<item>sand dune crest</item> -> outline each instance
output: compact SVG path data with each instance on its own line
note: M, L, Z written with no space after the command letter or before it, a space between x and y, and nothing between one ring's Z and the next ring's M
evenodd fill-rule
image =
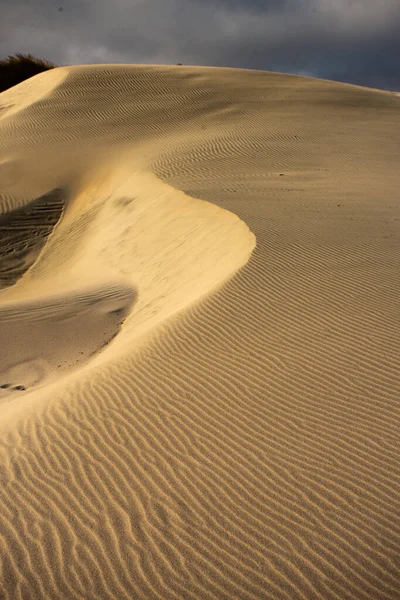
M9 600L176 599L397 600L400 586L398 505L400 500L399 407L400 290L398 273L400 233L399 206L400 104L394 93L276 73L196 67L98 65L57 69L0 95L0 225L5 235L0 255L0 400L0 514L2 594ZM53 190L63 190L59 203L40 217L41 200Z

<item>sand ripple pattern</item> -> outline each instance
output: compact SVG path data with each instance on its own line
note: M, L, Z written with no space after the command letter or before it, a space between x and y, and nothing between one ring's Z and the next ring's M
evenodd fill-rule
M400 104L395 95L346 85L275 74L225 69L109 66L71 68L68 77L40 105L3 120L4 147L16 151L31 126L40 138L64 145L66 156L83 136L86 153L103 160L103 148L131 148L131 160L152 171L163 182L153 208L158 211L176 200L171 188L186 192L179 205L196 212L196 197L237 215L255 235L258 243L248 262L220 288L182 310L157 321L143 344L136 346L135 329L148 320L150 296L140 305L140 289L155 290L151 279L139 278L138 300L105 358L44 394L38 408L4 425L1 438L1 477L2 595L8 599L177 599L397 600L400 587L400 479L399 408L400 289L398 273L400 242L399 198ZM97 231L104 231L113 214L113 232L128 218L96 207L107 187L104 182L91 194L74 175L74 164L61 162L55 182L52 168L30 189L4 181L4 198L22 207L50 186L64 186L72 176L74 200L55 232L40 259L16 285L16 293L57 276L58 265L67 270L90 258L59 251L74 236L74 247L89 239L91 251L113 272L118 266L118 252L141 265L138 247L133 253L129 236L119 245L109 232L103 254ZM130 218L136 222L144 213L146 182L136 180L141 200ZM78 106L60 127L40 115L66 113L73 102ZM158 250L174 265L165 277L172 281L178 272L168 245ZM244 244L245 232L237 223L237 239ZM29 150L19 165L27 173ZM199 242L193 247L200 256L207 248ZM191 237L200 234L189 217ZM83 203L92 216L82 222ZM215 245L215 261L221 254L221 246ZM173 303L184 301L177 290ZM191 279L181 279L191 289Z

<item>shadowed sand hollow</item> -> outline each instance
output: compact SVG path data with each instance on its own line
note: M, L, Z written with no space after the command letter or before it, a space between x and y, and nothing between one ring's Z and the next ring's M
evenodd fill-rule
M118 65L55 68L0 94L0 471L1 597L12 600L201 599L373 600L399 599L400 496L399 425L400 304L399 281L400 215L399 211L400 101L394 93L274 73L218 68Z
M48 383L63 374L67 373L88 360L94 354L106 346L118 333L120 326L130 311L134 298L134 291L127 287L110 287L83 291L76 289L74 293L11 304L11 306L3 305L0 310L0 336L6 352L2 353L0 361L0 400L14 398L13 392L29 391L36 386Z
M34 263L52 230L60 218L64 207L63 195L62 190L54 190L27 204L27 205L4 214L0 215L0 290L14 284Z

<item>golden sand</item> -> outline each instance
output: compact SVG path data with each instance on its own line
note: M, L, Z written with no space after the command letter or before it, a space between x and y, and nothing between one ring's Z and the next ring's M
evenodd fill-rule
M400 98L389 92L283 74L203 67L100 65L64 67L41 74L0 94L0 470L1 598L12 600L329 599L379 600L400 598L400 425L400 275Z

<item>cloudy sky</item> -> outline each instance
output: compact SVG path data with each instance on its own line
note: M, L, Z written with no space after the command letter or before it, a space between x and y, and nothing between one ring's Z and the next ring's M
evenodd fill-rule
M137 63L203 65L241 67L301 74L400 91L400 0L0 0L0 59L17 52L28 53L62 64L115 63Z

